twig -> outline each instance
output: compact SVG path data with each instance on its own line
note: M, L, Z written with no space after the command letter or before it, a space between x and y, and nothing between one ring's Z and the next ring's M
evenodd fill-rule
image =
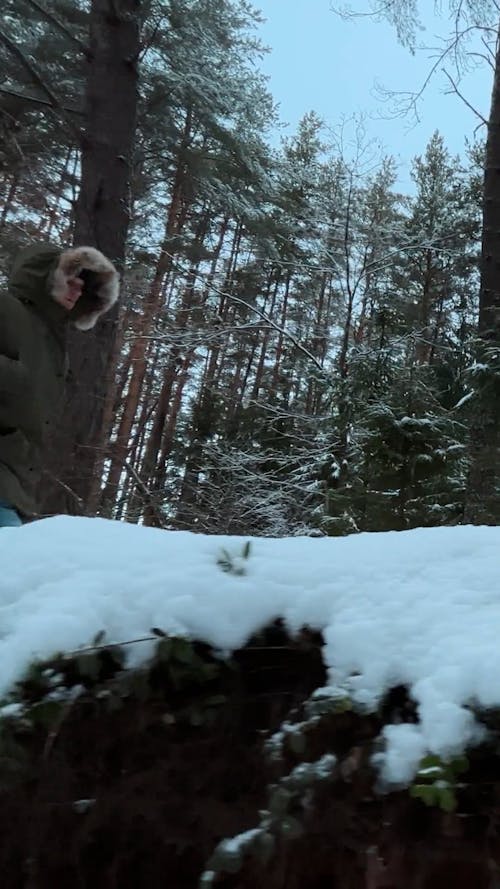
M104 643L102 644L89 646L64 653L64 659L69 659L84 654L129 646L139 643L154 641L158 641L159 636L151 635L150 636L140 637L134 639L112 643Z
M167 530L167 525L165 518L155 502L155 497L140 478L137 472L129 463L126 459L122 461L127 472L131 475L139 489L153 510L162 528Z
M45 743L42 755L42 759L45 763L50 756L53 748L61 730L62 726L67 718L74 704L77 699L78 695L73 694L65 703L60 712L58 718L48 733Z
M64 489L77 503L80 508L83 508L83 500L73 489L63 482L56 476L53 473L46 469L43 473L46 475L54 482Z
M82 654L97 652L116 648L120 648L146 642L158 642L162 637L155 635L148 635L150 636L139 637L129 640L113 643L106 643L89 646L68 652L64 653L64 658L67 659L77 657ZM293 645L285 645L281 646L277 645L255 646L246 645L240 650L249 651L260 651L264 650L268 651L281 650L296 650ZM169 638L167 633L164 638Z
M488 126L488 120L468 101L459 89L457 85L447 70L444 67L442 70L445 75L448 79L452 87L451 91L456 93L456 94L464 103L479 119L485 126Z
M320 362L287 328L282 327L263 311L246 300L242 298L221 290L208 280L206 276L198 272L192 276L204 281L207 286L215 293L220 296L245 307L259 316L277 332L286 338L315 365L322 375L328 378L329 376ZM164 251L171 258L173 267L182 272L180 265L175 261L175 255Z

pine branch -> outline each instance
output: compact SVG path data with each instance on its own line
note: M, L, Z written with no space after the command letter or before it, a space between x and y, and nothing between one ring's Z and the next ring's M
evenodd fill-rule
M40 97L24 94L21 92L3 87L0 87L0 94L2 94L17 99L21 102L40 104L46 107L52 107L53 103L47 99L44 99ZM84 116L84 112L83 108L72 107L66 105L61 106L66 112L80 116Z
M54 112L59 112L59 116L63 118L73 135L75 135L79 142L81 137L80 131L76 128L71 120L67 115L63 105L58 98L46 84L42 77L27 58L23 52L13 40L0 29L0 40L6 47L20 62L29 75L31 79L45 94L49 100L51 108Z
M40 13L43 17L54 25L63 34L72 42L73 42L87 59L90 55L90 50L64 23L60 21L56 15L44 7L36 0L25 0L23 1Z

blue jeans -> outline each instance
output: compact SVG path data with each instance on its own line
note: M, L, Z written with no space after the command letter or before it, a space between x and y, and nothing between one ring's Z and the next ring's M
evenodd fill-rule
M23 525L22 521L16 510L10 505L4 501L0 500L0 528L5 527L18 527Z

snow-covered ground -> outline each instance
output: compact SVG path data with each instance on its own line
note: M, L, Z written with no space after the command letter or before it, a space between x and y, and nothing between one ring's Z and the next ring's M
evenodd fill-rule
M248 538L227 538L164 531L97 519L59 517L0 532L0 696L22 675L31 660L88 644L98 632L105 629L107 641L125 641L149 633L151 627L204 640L225 652L242 645L254 631L281 616L293 632L304 625L323 630L330 685L345 690L354 701L370 707L387 688L399 683L408 683L419 706L420 724L387 726L387 750L380 766L387 781L409 782L427 750L447 757L480 739L481 732L467 705L500 706L500 528L455 527L354 535L346 538L253 539L248 559L240 558ZM151 655L152 642L129 646L131 665ZM224 548L244 574L225 573L217 562Z

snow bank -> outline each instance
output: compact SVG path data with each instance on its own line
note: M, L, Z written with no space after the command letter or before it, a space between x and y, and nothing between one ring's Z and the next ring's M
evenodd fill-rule
M419 706L419 725L393 725L386 728L387 749L380 766L386 781L409 782L426 750L447 758L480 739L480 730L466 704L500 707L500 605L499 572L500 529L469 527L418 529L413 531L363 534L342 538L254 539L243 576L223 572L217 562L222 547L239 557L248 538L228 538L152 529L98 519L58 517L15 529L0 529L0 696L8 690L33 659L87 644L104 628L108 641L122 641L146 634L152 626L201 639L224 651L241 646L254 631L280 616L293 631L306 624L323 632L331 686L344 688L357 703L372 706L384 690L397 683L408 683ZM131 663L137 663L151 655L151 642L131 647Z

